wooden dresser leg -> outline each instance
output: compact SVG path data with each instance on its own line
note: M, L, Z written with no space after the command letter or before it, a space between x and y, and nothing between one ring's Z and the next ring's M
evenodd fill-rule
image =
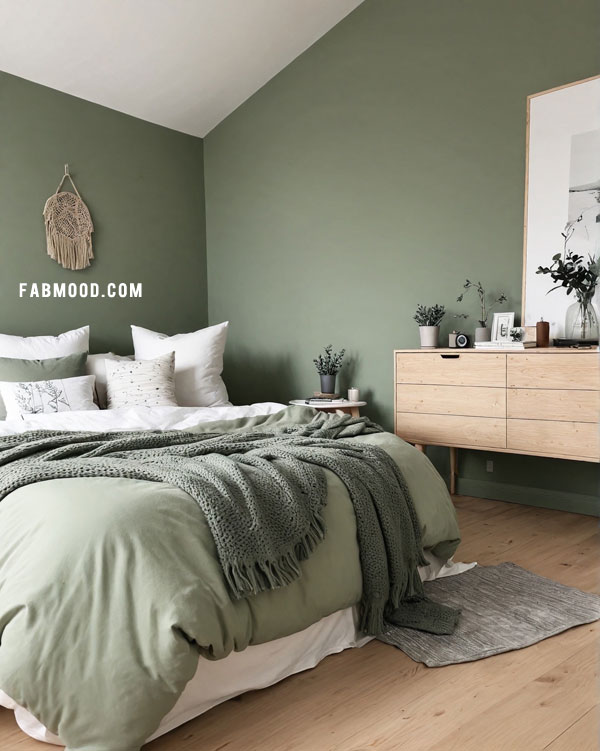
M455 496L456 490L457 466L457 457L458 449L455 447L449 447L450 455L450 494Z
M425 446L426 445L417 443L413 445L415 446L415 448L424 453L425 453Z

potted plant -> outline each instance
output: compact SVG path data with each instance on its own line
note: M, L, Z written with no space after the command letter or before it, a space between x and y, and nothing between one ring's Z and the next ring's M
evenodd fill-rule
M463 286L464 291L457 297L457 302L461 302L464 298L464 296L469 290L474 289L478 295L480 308L480 319L478 319L480 326L475 329L475 341L491 341L491 331L487 324L487 320L490 312L495 306L504 302L507 300L506 294L502 293L488 305L486 302L486 292L480 281L474 283L467 278Z
M319 354L317 358L313 360L320 377L321 392L325 394L335 394L335 387L336 377L341 368L344 355L345 355L345 349L341 350L337 353L332 350L331 344L324 348L324 354Z
M439 325L445 314L445 306L436 304L430 307L419 304L417 307L416 312L413 318L418 323L421 345L422 348L434 348L438 346L439 336Z
M566 289L566 295L574 294L577 300L567 309L565 325L565 338L581 341L597 340L599 335L598 313L592 301L596 290L600 270L598 260L590 255L586 261L583 256L576 254L571 251L565 251L564 255L559 253L553 256L552 263L549 267L538 266L537 274L549 274L556 285L549 290L547 294L557 289Z

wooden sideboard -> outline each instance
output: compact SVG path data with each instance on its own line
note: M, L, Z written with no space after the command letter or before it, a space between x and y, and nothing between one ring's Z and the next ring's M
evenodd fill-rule
M598 350L536 348L516 351L439 349L431 350L398 350L394 351L395 433L423 450L426 445L450 446L450 492L455 493L458 448L506 452L593 462L600 462L600 364Z

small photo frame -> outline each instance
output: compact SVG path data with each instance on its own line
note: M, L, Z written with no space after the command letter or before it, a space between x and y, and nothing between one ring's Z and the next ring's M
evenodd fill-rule
M527 326L523 327L525 332L523 340L524 343L528 343L531 342L536 343L537 339L537 329L535 325L531 326Z
M492 341L501 342L511 342L510 332L514 325L515 312L501 312L494 314L491 336Z

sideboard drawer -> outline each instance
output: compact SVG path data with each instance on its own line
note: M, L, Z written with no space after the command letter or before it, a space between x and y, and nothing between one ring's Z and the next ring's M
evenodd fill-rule
M600 455L600 438L597 424L589 422L571 422L563 421L507 419L507 448L515 450L555 456L598 459Z
M541 420L597 423L600 419L600 391L540 389L509 388L507 398L507 414L509 418L537 419Z
M460 445L506 448L506 419L450 415L438 415L398 412L396 416L396 434L408 441L421 444Z
M427 414L444 414L506 418L506 390L502 388L486 387L454 386L423 384L396 384L396 407L398 412L413 412Z
M507 386L518 388L575 389L586 390L600 390L600 364L598 353L590 352L566 352L559 354L555 353L533 354L507 354Z
M396 383L431 384L462 386L471 386L506 387L506 355L501 353L461 352L452 353L427 352L397 353L396 358Z

